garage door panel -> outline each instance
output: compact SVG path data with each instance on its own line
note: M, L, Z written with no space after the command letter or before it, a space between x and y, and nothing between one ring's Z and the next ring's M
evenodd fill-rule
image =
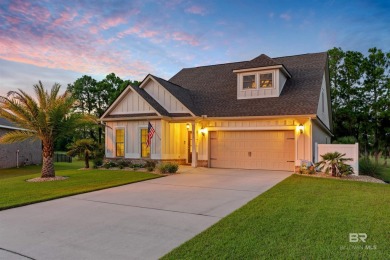
M294 166L295 148L294 131L244 131L240 132L236 131L211 132L211 167L228 168L259 169L284 170L292 171Z

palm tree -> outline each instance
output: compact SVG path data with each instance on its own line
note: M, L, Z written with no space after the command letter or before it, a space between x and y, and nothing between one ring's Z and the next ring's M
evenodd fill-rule
M323 160L315 164L317 168L318 166L320 170L326 169L326 173L329 173L330 170L333 176L341 176L343 172L342 171L345 167L346 166L350 167L344 162L349 161L353 160L350 158L345 158L343 157L347 154L342 154L336 151L336 152L331 153L331 152L325 154L321 156Z
M17 126L26 130L18 130L7 133L0 138L0 143L10 143L22 141L27 139L36 140L41 140L42 146L43 163L41 173L41 178L55 177L55 171L53 162L54 146L55 140L61 135L73 130L75 126L86 119L85 115L75 113L71 114L69 113L75 102L70 93L66 92L60 96L59 92L61 86L57 83L53 85L50 91L45 90L40 80L39 83L33 86L35 94L35 99L31 96L22 90L8 92L7 96L0 96L0 116L12 122Z
M70 156L74 156L80 154L84 154L85 166L85 168L89 168L89 159L90 155L97 147L97 146L93 139L81 139L76 141L68 146L69 151L66 153Z

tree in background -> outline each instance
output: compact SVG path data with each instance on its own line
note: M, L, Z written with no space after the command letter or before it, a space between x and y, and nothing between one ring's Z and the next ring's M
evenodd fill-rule
M55 83L49 92L45 90L40 80L38 84L34 85L34 90L37 97L34 98L22 90L8 92L8 97L0 96L0 116L12 122L17 126L25 130L18 130L7 133L0 138L0 143L10 143L22 141L29 139L37 139L42 141L43 163L41 173L41 178L55 177L55 171L53 162L54 144L60 135L72 132L80 122L93 119L88 118L84 115L79 113L70 113L76 101L68 91L61 95L59 93L61 85Z
M67 155L74 157L74 156L82 154L84 155L85 167L85 168L89 168L89 162L90 156L97 147L97 145L93 139L79 139L81 140L76 140L75 142L68 145L69 152L68 150Z
M68 89L72 94L74 98L78 101L75 111L89 114L100 118L109 106L129 84L136 85L141 83L137 81L124 80L112 73L106 76L103 80L97 81L89 76L85 75L78 79L72 84L68 84ZM90 138L96 141L100 144L102 143L103 129L101 125L93 125L89 124L84 126L76 131L76 133L72 138L73 140ZM64 136L61 145L58 149L63 149L63 146L69 143L69 137Z
M380 149L388 156L389 151L389 96L389 70L390 54L374 48L369 49L367 58L362 53L353 51L344 51L340 48L334 48L328 51L329 57L329 63L333 118L335 139L339 139L348 136L352 136L362 144L366 155L371 151L378 157Z
M382 143L386 140L385 136L380 136L380 130L386 126L381 125L383 119L388 119L388 110L383 110L389 107L389 71L388 71L390 60L390 53L386 54L376 48L369 49L369 55L364 60L363 64L365 72L364 83L364 94L363 100L368 116L369 127L373 134L373 144L372 146L376 161L378 163L379 147L388 146L388 145Z

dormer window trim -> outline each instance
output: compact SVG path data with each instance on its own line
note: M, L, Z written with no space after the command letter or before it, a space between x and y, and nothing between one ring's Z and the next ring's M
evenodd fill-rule
M276 87L276 74L274 70L264 70L260 71L252 72L241 73L240 76L240 89L243 91L253 90L270 89L275 89ZM266 74L271 74L272 76L272 86L268 87L261 87L260 84L262 79L261 75L268 75ZM249 80L244 81L244 77L246 77L247 76L255 76L255 82L254 80L255 86L256 87L250 87L244 88L244 86L245 82L249 82Z
M234 73L240 73L254 72L270 70L280 69L288 78L292 78L292 76L289 72L285 67L284 65L274 65L276 66L258 67L253 68L239 69L233 70Z

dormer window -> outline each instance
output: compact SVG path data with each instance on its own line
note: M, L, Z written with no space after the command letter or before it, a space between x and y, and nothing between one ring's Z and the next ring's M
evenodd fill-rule
M268 73L264 74L259 74L260 76L260 88L268 88L273 87L273 74L271 73Z
M244 76L243 77L243 89L256 89L256 75L246 75Z
M265 73L263 72L260 72L256 73L246 74L242 75L242 89L245 90L252 90L256 89L273 88L274 86L274 74L273 72L269 72Z
M243 99L266 98L279 97L287 80L291 78L291 74L287 70L284 65L279 62L279 60L275 60L263 54L249 61L245 62L232 71L237 74L237 99Z

